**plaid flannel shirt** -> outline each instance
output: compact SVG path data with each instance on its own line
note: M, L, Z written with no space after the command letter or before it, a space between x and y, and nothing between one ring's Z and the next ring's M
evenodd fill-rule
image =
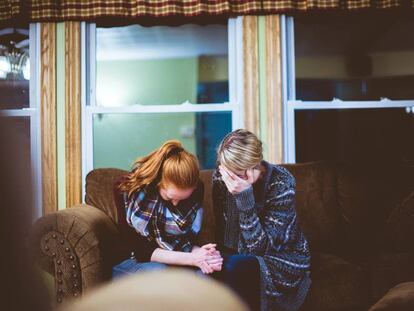
M137 192L129 199L125 192L124 197L127 223L134 228L136 232L151 241L156 241L160 248L168 250L174 250L187 252L191 252L196 235L201 231L202 215L202 210L201 203L203 196L203 188L201 182L189 198L181 201L177 206L173 206L170 202L163 200L156 188L150 185Z

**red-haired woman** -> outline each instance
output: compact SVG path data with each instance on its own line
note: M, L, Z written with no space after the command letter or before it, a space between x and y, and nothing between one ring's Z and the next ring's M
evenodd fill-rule
M222 257L213 244L209 244L199 247L194 245L195 238L201 229L203 188L199 176L199 166L196 157L184 149L179 141L172 140L164 143L160 148L145 156L136 160L130 173L123 177L116 187L115 191L117 199L119 226L127 245L127 251L131 256L112 268L113 278L143 270L164 268L168 265L193 266L198 268L206 274L221 270L222 262Z

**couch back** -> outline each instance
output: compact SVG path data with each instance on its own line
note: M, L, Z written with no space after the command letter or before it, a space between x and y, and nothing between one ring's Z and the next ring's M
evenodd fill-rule
M309 241L312 251L339 253L359 252L364 253L392 246L386 230L387 220L390 212L414 190L414 168L391 167L379 166L375 167L363 165L353 166L342 164L326 162L313 162L309 163L283 165L296 177L296 206L299 222ZM127 172L119 169L107 168L109 169L95 169L86 176L86 193L85 202L102 210L116 223L118 223L113 190L113 186L120 176ZM200 243L207 243L215 240L215 221L212 203L211 170L202 170L201 175L205 190L203 206L204 210L203 227L200 237Z
M309 241L313 251L330 252L338 254L353 254L353 256L362 256L372 254L379 251L394 250L394 240L390 233L394 228L390 228L389 217L391 213L396 211L402 202L406 200L414 190L414 167L366 163L351 164L326 162L313 162L309 163L283 165L295 176L297 185L296 207L300 223ZM410 250L408 246L405 250Z
M341 220L341 215L337 199L337 166L333 163L318 162L320 163L310 163L287 165L282 165L286 168L293 174L296 180L296 206L299 222L313 250L324 251L331 251L334 247L340 238L340 232L339 228Z

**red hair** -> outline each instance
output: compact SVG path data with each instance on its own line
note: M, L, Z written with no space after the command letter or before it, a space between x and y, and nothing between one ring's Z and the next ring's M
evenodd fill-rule
M192 154L185 150L180 142L176 140L171 140L166 142L159 148L148 155L137 159L134 163L132 172L126 175L125 179L120 183L119 188L122 192L127 192L128 196L150 184L155 184L164 187L171 184L180 189L184 189L195 188L199 181L199 166L197 158Z

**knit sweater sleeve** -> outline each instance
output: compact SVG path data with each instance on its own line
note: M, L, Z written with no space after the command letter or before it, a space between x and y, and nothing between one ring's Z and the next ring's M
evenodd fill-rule
M241 193L235 195L236 204L240 212L240 226L242 238L242 246L245 252L252 253L258 255L262 254L269 248L280 252L287 244L296 225L296 214L294 206L295 186L294 178L290 174L278 179L272 180L268 186L269 188L266 194L264 206L260 206L255 201L252 186ZM262 211L259 218L258 211Z
M226 202L226 190L225 186L221 180L217 170L213 172L212 181L212 191L213 207L215 219L215 240L219 248L219 249L223 249L224 243L224 214Z
M240 212L240 216L239 220L240 226L240 234L239 249L242 253L260 255L264 252L270 239L267 234L266 229L261 222L258 215L258 210L260 210L260 206L255 201L253 190L253 186L249 188L239 193L234 195L236 205Z

